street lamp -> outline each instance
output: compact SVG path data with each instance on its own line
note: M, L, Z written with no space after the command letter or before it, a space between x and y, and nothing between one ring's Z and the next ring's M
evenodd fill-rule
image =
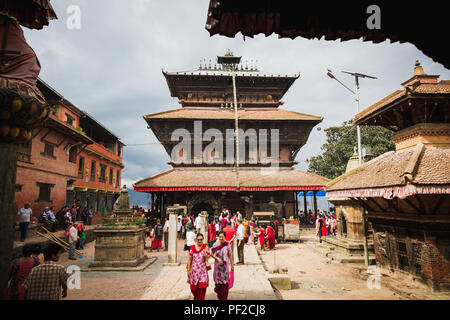
M341 71L341 72L349 74L355 77L355 84L356 90L354 91L348 87L333 75L331 70L327 68L327 76L337 81L348 90L354 94L355 94L355 98L357 107L357 113L359 113L359 78L366 78L377 79L376 77L354 72ZM359 165L363 164L362 163L362 158L361 139L360 128L358 124L357 126L357 130L358 152L358 157Z
M359 113L359 78L365 78L378 79L375 77L359 73L352 72L342 71L341 72L349 74L355 77L355 84L356 90L354 91L352 90L339 80L332 74L332 70L328 69L327 75L331 78L337 81L347 89L352 92L355 96L356 103L357 107L357 113ZM364 233L364 241L363 245L364 249L365 265L368 266L369 264L368 246L367 231L367 226L365 210L366 209L362 208L362 218ZM357 126L358 153L359 167L362 163L362 156L361 141L360 128L358 124Z

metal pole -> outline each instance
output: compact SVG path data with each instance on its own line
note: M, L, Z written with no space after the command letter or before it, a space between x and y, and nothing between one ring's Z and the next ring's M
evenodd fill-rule
M357 125L357 132L358 150L358 155L359 167L362 163L362 153L361 140L360 127L361 126ZM358 77L359 76L355 75L355 82L356 86L355 95L357 109L357 113L359 113L359 86Z
M362 208L362 218L364 233L364 241L363 245L364 249L364 253L365 265L369 267L368 245L367 232L366 221L365 210L366 209ZM358 149L358 154L359 166L361 166L362 162L361 136L360 131L360 127L361 126L357 125L357 129ZM356 88L355 92L357 108L357 113L359 113L359 86L358 77L359 76L355 75L355 80Z
M230 66L231 70L232 77L233 91L234 109L235 117L235 135L236 147L236 151L235 155L236 155L235 161L236 175L236 189L238 192L240 188L239 183L239 146L238 125L238 117L237 102L236 91L235 74L233 68L233 66Z
M365 210L366 209L362 208L362 218L364 233L364 241L363 245L364 247L364 251L365 265L369 267L369 263L368 246L367 227Z

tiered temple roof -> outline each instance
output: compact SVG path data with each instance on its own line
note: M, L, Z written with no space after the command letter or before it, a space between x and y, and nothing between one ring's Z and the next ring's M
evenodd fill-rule
M134 186L135 191L236 191L235 172L228 168L215 168L209 167L187 168L179 167L181 168L173 168L169 170L139 181ZM262 191L295 190L323 190L325 185L330 180L315 174L292 168L243 168L239 169L240 191Z
M425 74L417 61L413 77L402 84L405 88L395 92L356 115L355 120L357 124L371 125L376 124L386 126L397 125L401 129L392 139L396 145L396 151L388 152L333 180L327 186L328 195L332 197L383 197L389 199L396 197L402 199L415 194L450 194L450 107L449 103L450 81L437 81L438 76Z

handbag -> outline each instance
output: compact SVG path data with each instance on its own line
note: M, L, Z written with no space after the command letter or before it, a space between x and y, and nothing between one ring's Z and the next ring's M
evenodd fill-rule
M234 270L231 270L230 272L228 285L228 289L231 289L233 287L234 281Z

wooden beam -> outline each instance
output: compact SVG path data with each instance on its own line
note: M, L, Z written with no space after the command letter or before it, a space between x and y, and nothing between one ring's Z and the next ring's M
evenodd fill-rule
M385 211L387 211L387 209L383 208L380 204L379 205L375 199L368 197L370 198L367 198L368 201L375 204L382 212Z
M350 198L352 199L361 205L365 210L369 212L372 211L374 211L360 198Z
M398 126L398 123L395 122L389 117L385 114L381 115L379 115L383 118L384 118L393 125L396 126Z
M64 136L62 140L57 146L58 149L62 143L67 139L67 136Z
M430 213L433 215L435 215L442 204L447 196L447 194L442 194L435 206L432 212Z
M33 139L34 138L42 132L43 129L44 131L45 127L41 127L37 132L37 133L33 135Z
M77 158L79 155L88 145L86 143L86 146L85 144L83 148L80 148L79 152L77 154Z
M390 201L389 201L385 198L381 198L387 203L388 207L388 208L392 208L393 209L398 213L400 213L400 212L397 206L395 205L394 204L392 200Z
M424 203L421 198L420 195L417 194L413 197L415 197L419 204L419 207L422 213L422 214L426 214L426 209Z
M403 199L406 203L418 213L421 214L420 210L407 198L406 198L404 199Z
M48 134L52 131L51 127L43 137L41 137L41 141L45 141L44 140Z

